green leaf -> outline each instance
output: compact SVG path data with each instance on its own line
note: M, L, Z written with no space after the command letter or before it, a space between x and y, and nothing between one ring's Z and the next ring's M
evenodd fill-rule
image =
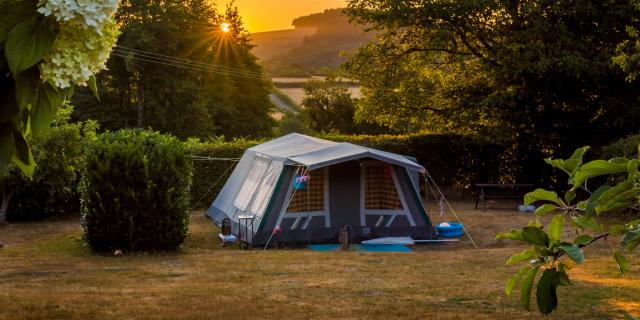
M610 189L610 187L606 185L604 185L595 190L589 198L585 207L585 211L588 213L593 213L595 209L598 205L599 201L600 198L603 193Z
M39 70L37 67L32 67L19 74L16 78L15 85L16 83L16 101L19 107L19 110L24 110L27 106L35 101L37 97L37 90L41 83L40 79Z
M566 203L570 203L572 200L576 198L576 192L573 190L569 190L565 192L565 196L564 196Z
M536 266L538 267L531 268L526 274L520 285L520 302L523 308L530 311L530 298L534 280L540 266Z
M516 254L512 256L506 261L506 265L512 265L519 262L529 260L536 255L536 251L533 249L527 249L522 252L518 254Z
M523 277L532 267L528 265L519 269L516 274L509 278L505 287L505 293L507 296L511 296L513 289L518 282L520 282Z
M635 182L632 180L626 180L607 190L602 193L598 200L598 204L595 209L596 214L600 214L606 212L613 212L628 208L634 204L636 196L639 190L635 186Z
M97 86L96 79L95 75L92 75L87 82L89 87L98 101L100 101L100 98L98 92Z
M26 20L13 27L8 33L5 45L5 53L9 67L14 77L24 70L25 70L42 60L43 56L49 52L55 40L55 35L44 22L33 20Z
M564 206L564 204L559 198L556 192L544 190L540 188L526 194L524 198L524 205L528 205L538 201L549 201L554 203L560 206Z
M10 30L17 24L25 20L31 19L36 13L34 7L37 3L37 1L6 1L2 0L4 1L0 1L0 28L8 32Z
M575 245L566 244L568 245L563 245L559 246L560 250L563 252L574 261L579 264L582 264L584 261L584 254L583 249Z
M624 320L639 320L639 318L633 316L626 312L625 312L624 316Z
M581 148L576 149L570 158L565 160L557 159L553 159L549 158L545 159L545 162L552 166L560 169L570 174L582 163L583 156L586 151L590 149L589 145Z
M558 273L559 281L559 285L567 286L572 285L572 284L567 273L559 270Z
M584 245L588 243L593 240L593 237L589 235L583 234L581 235L580 235L574 239L573 244L576 246Z
M537 285L536 295L536 299L540 313L547 315L557 308L557 294L556 290L558 285L560 281L558 273L555 269L545 269Z
M20 110L18 105L15 101L15 83L11 78L3 80L5 81L0 82L0 122L13 122L15 118L19 115Z
M598 224L594 217L586 215L575 217L574 216L573 220L575 224L582 228L595 231L600 231L602 228L600 224Z
M495 238L496 240L507 239L512 240L516 240L526 242L522 235L522 231L520 230L512 229L512 230L506 233L498 233Z
M608 232L611 234L616 234L620 235L625 233L626 231L625 225L610 225L608 229Z
M622 241L622 246L626 248L629 252L635 249L640 243L640 224L639 224L624 234Z
M625 162L621 160L624 158L616 158L608 161L602 160L595 160L581 166L575 173L574 178L571 182L574 186L573 185L573 189L575 189L584 183L587 179L598 176L611 174L623 172L627 170L628 166L628 160Z
M2 28L0 28L0 47L3 47L4 41L5 41L8 34L8 31L6 29Z
M36 100L32 105L30 121L31 123L31 130L34 135L38 135L47 128L53 119L54 119L58 109L62 102L61 93L55 88L45 81L38 89Z
M565 222L565 218L563 214L558 214L553 217L549 225L548 230L548 236L551 243L558 243L561 239L562 234Z
M549 238L545 232L541 229L537 227L529 226L522 229L522 236L526 242L537 245L547 247L549 246Z
M626 274L630 268L630 264L627 260L618 250L614 251L614 258L618 265L621 274Z
M536 209L535 212L536 215L541 216L542 216L559 208L555 205L551 204L546 203L548 204L544 204Z
M15 140L13 136L13 131L10 124L6 123L2 123L0 126L0 171L5 171L5 170L11 161L15 148Z
M32 155L30 146L22 134L14 131L13 136L14 136L15 150L12 157L13 162L27 177L31 178L33 174L35 167L35 162Z

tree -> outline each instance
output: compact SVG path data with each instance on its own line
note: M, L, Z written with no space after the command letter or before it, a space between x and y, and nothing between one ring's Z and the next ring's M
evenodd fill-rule
M74 85L95 87L94 75L105 68L104 64L116 40L119 31L112 17L117 7L117 0L105 0L85 1L81 3L62 1L2 0L0 4L0 171L2 175L7 174L9 161L28 176L32 176L35 165L28 139L30 135L39 135L44 131L55 116L58 108L71 98Z
M303 109L301 110L300 115L307 127L316 132L325 132L334 131L345 134L364 133L389 133L389 129L379 125L368 123L364 121L356 122L354 118L356 99L352 98L348 88L341 79L333 75L329 75L323 80L312 80L305 84L304 89L305 95L302 102Z
M627 80L631 82L635 81L640 73L640 30L636 24L640 23L640 19L636 16L633 20L633 24L628 25L626 28L629 38L622 41L616 48L617 55L613 59L614 63L619 66L624 71L628 73ZM631 3L636 6L636 8L640 9L640 1L636 0L632 0Z
M621 225L612 225L607 228L599 221L604 213L623 212L629 210L640 212L640 150L637 159L615 158L608 160L596 160L583 164L583 155L590 147L584 147L576 150L568 160L546 158L547 163L569 175L569 188L562 197L555 192L542 189L538 189L524 196L525 204L538 203L543 204L536 209L536 219L526 227L497 235L496 239L510 239L530 244L532 247L512 256L507 262L508 265L519 263L524 263L517 273L508 280L505 291L509 296L516 285L520 285L520 302L525 309L530 309L530 296L537 274L541 271L541 276L537 282L536 299L540 313L548 314L557 308L557 287L571 285L568 260L581 264L586 261L583 249L597 241L607 241L608 236L614 234L622 235L620 248L616 249L612 246L614 260L623 274L629 271L630 264L623 254L634 250L640 243L640 220L633 220ZM605 184L595 189L590 189L588 182L592 179L604 176L616 177L614 185ZM574 239L563 239L563 230L566 220L570 221L576 235ZM556 212L545 231L538 217ZM577 194L587 194L585 199L577 201Z
M497 141L513 145L513 158L525 162L513 178L520 181L542 182L539 172L526 169L529 164L535 165L552 152L567 153L584 144L603 145L637 130L640 113L640 92L637 81L624 81L628 74L612 63L618 45L631 37L626 29L638 26L639 9L627 1L520 1L498 0L454 1L350 0L346 11L353 20L367 26L379 37L355 53L343 69L347 77L358 81L363 87L363 98L356 104L356 119L367 119L407 131L425 129L434 132L452 132L490 136Z
M270 83L264 76L251 51L251 40L235 7L230 4L225 12L220 13L206 0L170 1L128 0L122 2L116 19L121 26L122 33L113 57L109 62L109 71L100 76L101 103L96 104L91 100L88 91L77 95L74 119L97 119L105 129L114 130L133 127L151 128L184 138L191 137L205 138L213 135L238 136L260 136L270 134L273 122L269 115L272 106L268 98ZM220 27L223 22L229 24L229 32L223 32Z

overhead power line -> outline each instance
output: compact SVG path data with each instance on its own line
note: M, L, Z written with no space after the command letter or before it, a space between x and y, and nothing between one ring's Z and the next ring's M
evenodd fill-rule
M255 79L267 79L262 73L248 71L238 68L232 68L181 58L164 55L148 51L144 51L140 50L123 47L115 47L112 52L112 55L125 58L159 64L180 68L219 74L223 74L231 76Z
M239 68L227 67L183 58L170 56L161 54L155 52L147 51L125 47L118 46L113 49L115 50L124 53L162 60L182 63L197 66L201 66L209 68L214 68L219 69L225 71L234 72L253 75L256 76L262 76L262 73L249 71Z

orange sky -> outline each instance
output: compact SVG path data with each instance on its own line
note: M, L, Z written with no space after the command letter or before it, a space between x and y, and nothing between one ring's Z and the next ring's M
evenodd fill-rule
M323 11L324 9L345 7L345 0L236 0L236 4L248 30L251 32L257 32L286 29L292 28L291 21L295 18L309 14ZM232 0L220 0L216 1L220 10L224 10L225 6Z

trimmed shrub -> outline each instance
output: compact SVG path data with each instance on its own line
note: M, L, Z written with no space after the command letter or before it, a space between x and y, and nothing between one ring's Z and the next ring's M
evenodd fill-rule
M192 164L183 143L173 137L154 132L138 130L122 130L114 133L106 132L88 144L85 155L86 163L80 186L82 221L86 241L94 250L101 251L117 249L128 250L159 250L176 248L183 243L188 231L190 191L192 172Z

